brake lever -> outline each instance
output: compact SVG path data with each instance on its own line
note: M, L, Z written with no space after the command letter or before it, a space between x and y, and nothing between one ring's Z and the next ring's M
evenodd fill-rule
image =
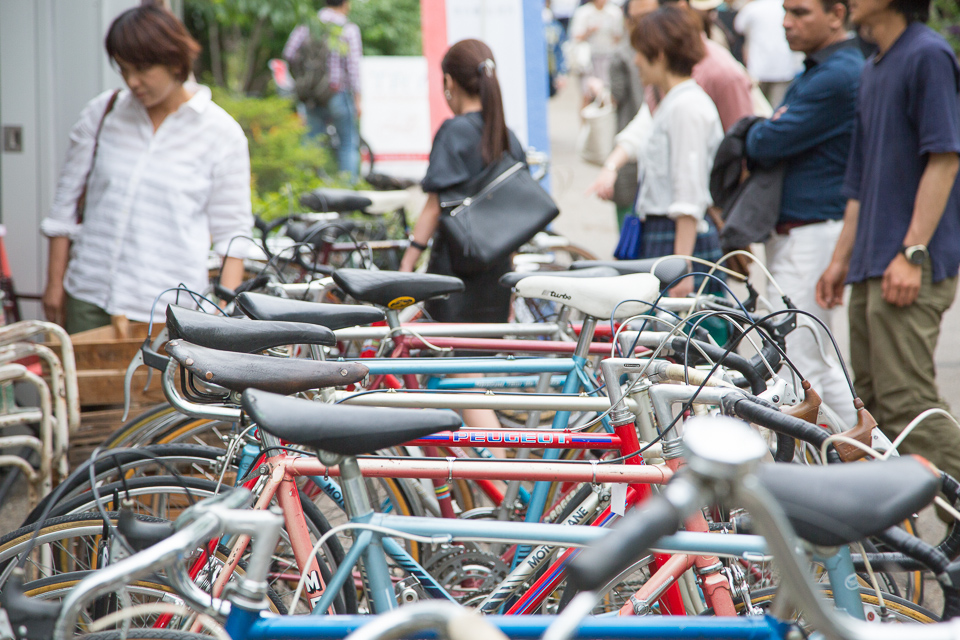
M143 391L147 391L152 383L153 369L164 371L168 359L158 354L157 349L168 340L169 330L165 327L151 343L149 335L144 341L132 359L126 370L124 378L124 410L122 418L122 423L127 420L131 403L131 394L132 380L136 371L140 366L145 365L149 366L147 379Z
M127 367L124 378L124 409L121 421L125 423L128 417L131 402L131 393L132 379L134 374L139 367L144 364L142 346L136 353ZM146 338L143 345L146 345L150 338ZM150 380L148 375L148 385Z

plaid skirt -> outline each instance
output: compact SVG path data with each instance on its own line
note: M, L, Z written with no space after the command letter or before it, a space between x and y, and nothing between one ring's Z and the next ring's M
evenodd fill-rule
M647 216L643 223L641 238L640 258L654 258L674 254L675 222L670 218L663 216ZM710 219L705 218L709 227L708 231L697 235L693 256L716 263L723 255L716 227ZM725 291L721 285L711 278L704 290L705 293L725 296ZM708 272L711 267L693 262L693 272ZM695 290L697 290L704 278L703 276L694 276ZM713 275L725 281L725 274L715 271Z

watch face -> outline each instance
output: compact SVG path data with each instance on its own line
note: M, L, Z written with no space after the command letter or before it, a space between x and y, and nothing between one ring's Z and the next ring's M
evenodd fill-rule
M922 265L928 256L928 252L926 248L922 246L913 246L905 249L904 254L909 262L915 265Z

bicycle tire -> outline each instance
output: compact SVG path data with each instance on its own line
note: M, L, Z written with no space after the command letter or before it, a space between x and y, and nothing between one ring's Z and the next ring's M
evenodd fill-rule
M77 564L66 568L70 571L96 569L96 561L80 566L88 558L98 558L97 552L91 553L97 546L102 535L104 526L102 518L97 514L72 514L48 519L39 531L37 548L33 551L33 555L40 555L39 546L50 545L50 555L53 561L59 560ZM0 537L0 587L1 589L14 565L33 537L35 529L34 525L27 525ZM28 562L24 569L28 571L27 579L33 581L49 577L39 562L32 563ZM84 540L88 538L92 541L92 545L88 542L84 547L66 546L65 540ZM144 516L140 519L146 522L164 522L163 519ZM108 513L115 526L117 512Z
M24 596L45 600L58 599L72 590L85 577L91 573L86 571L58 575L30 582L23 586ZM159 580L147 578L135 581L124 587L134 604L150 601L156 602L161 601L176 603L183 602L166 584ZM82 628L109 612L91 613L90 607L103 607L106 595L86 606L78 618L78 625ZM131 622L131 630L152 624L146 619L137 623ZM175 624L178 618L170 620Z
M120 446L127 446L131 441L130 434L151 428L150 425L158 424L165 420L177 419L185 417L169 404L163 403L154 406L127 421L104 439L100 446L107 448L114 448Z
M122 477L128 481L136 477L153 477L145 474L152 470L155 475L167 475L174 473L186 477L198 477L215 482L220 477L217 468L224 453L223 449L190 444L177 444L167 445L148 445L139 447L118 449L114 454L102 456L97 460L94 471L98 487L119 480L118 472L122 470ZM57 490L63 492L58 500L62 502L90 492L89 473L68 476ZM54 494L47 494L28 515L20 526L25 526L36 521ZM224 476L225 486L232 486L235 476L228 471Z
M882 597L886 606L895 616L898 622L910 621L923 624L932 624L940 621L940 616L916 604L902 598L887 594ZM776 595L777 587L758 589L751 594L751 602L756 605L768 608ZM873 589L860 588L861 598L866 606L879 608L879 600ZM833 597L832 590L828 585L819 585L821 592L825 599L832 601ZM743 612L743 602L738 600L735 605L739 614Z
M43 584L47 581L66 575L77 575L97 570L101 559L100 545L104 526L102 519L91 514L74 514L55 519L42 528L38 537L43 542L31 551L31 555L39 555L41 546L59 544L49 551L53 560L67 561L71 566L60 565L61 572L48 575L44 573L50 569L35 562L24 565L32 584ZM0 589L5 583L21 554L29 547L34 533L34 527L23 527L0 539ZM273 613L286 613L286 608L274 590L269 588L267 593ZM219 544L216 554L217 561L223 564L230 550ZM140 520L146 522L167 522L161 519L142 516ZM116 527L118 513L108 513L112 523ZM64 540L74 540L74 546L67 547ZM237 574L241 575L246 571L242 563ZM81 567L79 563L84 560L89 561Z

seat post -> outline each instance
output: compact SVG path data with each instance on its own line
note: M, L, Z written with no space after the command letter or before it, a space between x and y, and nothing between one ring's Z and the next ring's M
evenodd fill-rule
M401 326L401 322L399 317L399 313L396 309L385 309L386 320L388 325L390 329L397 329Z
M585 359L589 356L589 350L594 336L597 323L597 318L590 316L586 316L582 324L581 330L573 356Z
M367 488L358 464L356 458L352 456L337 456L339 459L340 480L345 510L350 519L360 518L373 513ZM326 465L325 458L330 455L319 451L321 460Z

